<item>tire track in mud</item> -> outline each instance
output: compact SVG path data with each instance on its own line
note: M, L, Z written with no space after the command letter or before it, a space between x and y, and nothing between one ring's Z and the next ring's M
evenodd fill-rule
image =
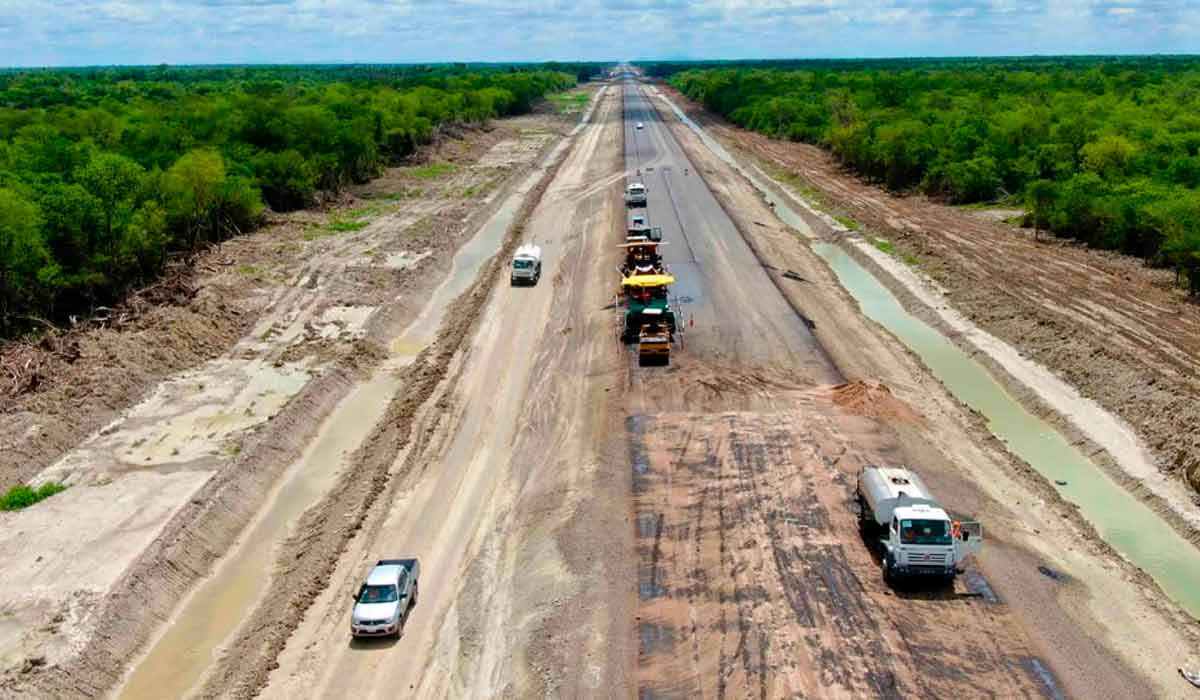
M449 378L454 359L470 338L506 260L517 247L526 222L573 148L564 148L526 198L510 226L500 250L483 269L473 284L449 306L436 339L399 373L402 387L368 441L351 457L350 464L334 488L302 518L295 532L280 549L273 578L271 605L258 605L206 676L198 698L230 697L251 698L264 688L275 661L313 601L328 584L348 543L360 529L370 527L386 513L373 507L378 502L389 502L403 475L415 466L408 459L399 474L391 471L396 458L419 437L412 434L419 414ZM450 407L440 399L431 410L439 415Z
M641 586L639 695L644 698L676 698L712 694L718 697L845 696L886 698L1006 695L1012 697L1040 697L1040 683L1021 661L1028 648L986 623L995 606L961 595L885 589L866 547L860 550L853 513L833 511L848 502L850 485L838 463L867 463L870 455L849 450L835 423L813 405L811 414L729 412L712 414L670 413L639 417L628 422L630 454L638 484L635 493L642 581L653 581L654 587ZM847 542L841 532L855 533Z

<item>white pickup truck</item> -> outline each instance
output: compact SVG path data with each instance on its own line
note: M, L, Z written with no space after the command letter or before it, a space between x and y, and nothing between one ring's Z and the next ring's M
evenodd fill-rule
M355 637L390 636L400 636L410 611L417 604L420 567L419 560L415 558L403 559L385 559L379 560L354 598L351 621L351 634Z

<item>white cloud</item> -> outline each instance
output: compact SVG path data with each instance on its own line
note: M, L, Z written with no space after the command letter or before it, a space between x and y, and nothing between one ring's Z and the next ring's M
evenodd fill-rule
M596 0L529 2L500 0L121 0L0 0L0 62L16 65L80 65L84 64L372 61L417 62L459 60L615 59L626 56L653 57L728 58L1154 52L1186 53L1200 50L1200 0L756 0Z

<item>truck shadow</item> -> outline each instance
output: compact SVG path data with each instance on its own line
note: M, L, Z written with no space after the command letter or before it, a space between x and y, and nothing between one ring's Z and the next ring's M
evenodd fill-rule
M399 636L375 637L357 637L351 636L348 645L351 650L364 650L368 651L389 649L397 645L403 637L403 633Z

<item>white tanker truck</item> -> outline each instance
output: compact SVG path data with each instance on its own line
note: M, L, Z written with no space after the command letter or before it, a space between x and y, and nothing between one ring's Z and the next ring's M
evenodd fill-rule
M950 582L957 573L959 565L969 555L978 553L982 546L982 527L977 522L960 522L952 520L914 472L904 468L867 467L859 475L857 487L860 525L869 542L876 543L882 556L881 564L884 580L891 584L899 577L934 577Z

